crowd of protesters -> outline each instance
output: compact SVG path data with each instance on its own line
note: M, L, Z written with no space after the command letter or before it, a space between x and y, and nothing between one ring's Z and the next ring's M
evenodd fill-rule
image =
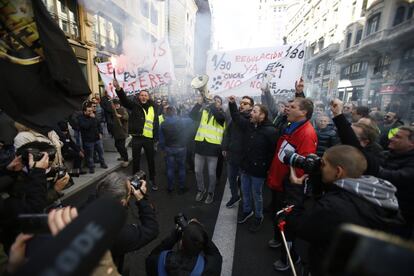
M216 186L225 160L231 198L226 204L226 208L233 208L241 201L241 210L237 223L244 224L250 221L248 229L253 233L260 231L266 213L272 214L288 205L296 206L289 217L286 232L287 246L295 264L302 260L295 250L295 240L299 238L309 242L311 254L309 269L316 276L323 271L320 263L332 238L332 233L341 223L351 223L399 235L408 239L412 237L414 218L414 189L410 183L414 176L414 128L402 121L398 113L390 107L383 112L378 109L334 100L327 105L315 103L304 95L304 83L302 79L295 83L295 96L287 102L276 102L268 89L263 88L260 105L247 95L237 99L234 95L224 99L218 96L208 98L199 96L193 101L178 102L165 98L154 98L144 89L136 96L128 96L114 79L116 98L95 95L82 104L82 108L47 134L40 133L8 118L6 114L2 114L1 161L1 192L8 195L1 200L1 242L5 252L10 252L10 261L6 273L13 274L17 265L12 258L16 247L12 243L21 243L29 238L20 236L16 218L19 214L48 212L61 205L59 200L63 191L75 183L73 177L88 173L95 174L95 163L104 169L108 168L105 158L103 141L104 135L111 135L122 167L128 167L132 159L131 175L141 171L141 149L148 164L148 178L137 190L130 180L113 173L99 183L93 199L109 195L126 207L131 195L136 199L139 221L135 224L125 224L111 249L111 262L121 274L124 254L138 249L158 236L158 226L154 211L145 199L145 194L150 190L166 189L170 194L176 189L180 195L189 191L186 185L187 172L194 170L196 180L194 200L209 205L216 199ZM147 271L150 276L160 273L157 261L162 258L168 271L195 271L202 250L207 263L203 270L219 276L222 257L196 219L191 226L183 230L184 237L174 233L152 252L147 261ZM320 158L319 177L289 164L285 157L293 152L304 157L316 155ZM276 270L283 271L291 268L278 230L276 226L268 246L282 249L282 257L273 264ZM154 157L160 151L165 160L167 183L160 183ZM183 250L191 257L185 258L179 253L168 253L177 241L188 244ZM307 196L303 183L310 179L323 188L313 190L313 196ZM268 188L272 196L271 202L264 204L263 190ZM313 207L305 207L308 200L312 200ZM128 145L132 147L132 158L128 154ZM173 263L182 260L182 266ZM205 179L204 170L205 166L208 172ZM279 218L273 217L276 225ZM48 223L53 226L53 217ZM200 242L193 244L194 238Z

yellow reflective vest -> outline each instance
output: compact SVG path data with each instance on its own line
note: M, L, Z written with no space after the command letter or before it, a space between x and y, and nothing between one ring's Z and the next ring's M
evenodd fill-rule
M158 116L159 121L159 125L161 125L164 120L164 118L163 114L162 114Z
M145 109L143 109L145 116L145 121L142 134L145 137L149 138L153 138L153 130L154 120L155 116L154 109L151 105L148 109L148 112L145 111Z
M214 116L211 116L209 120L209 115L208 111L204 110L203 110L201 118L199 127L195 137L195 141L199 141L201 142L205 140L208 143L220 145L222 141L225 128L226 127L221 125L215 120Z

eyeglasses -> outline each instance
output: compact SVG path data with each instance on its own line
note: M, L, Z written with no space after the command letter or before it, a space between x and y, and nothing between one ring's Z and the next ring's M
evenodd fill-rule
M242 102L244 101L240 102L240 105L251 105L250 102Z

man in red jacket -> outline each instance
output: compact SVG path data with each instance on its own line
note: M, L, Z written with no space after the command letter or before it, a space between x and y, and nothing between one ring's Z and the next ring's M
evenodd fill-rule
M314 105L310 99L302 98L297 98L287 106L287 119L289 124L278 141L274 157L268 174L267 181L268 186L273 190L279 192L284 199L279 202L281 208L295 199L303 196L303 187L295 185L289 184L289 166L283 163L283 159L287 151L293 151L302 156L306 156L312 153L316 153L317 143L317 135L312 125L309 120L312 116ZM275 270L285 270L289 269L289 264L284 260L279 260L274 263ZM281 245L280 240L275 238L269 242L269 246L275 248ZM305 173L300 169L295 169L296 174L300 177ZM277 232L275 228L275 237L278 237ZM291 239L288 244L292 244Z

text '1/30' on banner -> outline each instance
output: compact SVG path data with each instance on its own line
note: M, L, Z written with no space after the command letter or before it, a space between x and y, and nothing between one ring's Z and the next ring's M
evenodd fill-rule
M266 48L245 49L228 51L211 51L208 53L207 66L207 73L209 76L209 89L211 94L226 96L232 95L241 96L245 95L256 96L261 94L262 82L268 83L271 93L275 95L287 95L295 92L294 83L301 77L304 60L304 43L300 43L293 45L284 45Z

